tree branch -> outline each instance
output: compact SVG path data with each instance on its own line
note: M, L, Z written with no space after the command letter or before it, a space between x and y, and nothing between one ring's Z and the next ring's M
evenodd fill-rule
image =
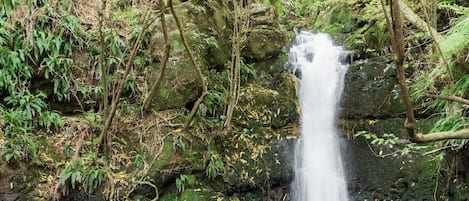
M445 100L457 102L465 105L469 105L469 100L467 99L466 99L452 95L453 96L443 96L435 94L434 94L427 93L423 95L426 97L432 98Z
M427 28L427 23L426 21L422 19L416 14L408 7L406 5L403 0L397 0L400 5L400 9L405 18L412 24L422 31L427 32L428 32L430 36L434 36L436 42L438 43L442 41L442 36L432 27Z
M152 87L148 95L144 101L143 106L143 111L148 111L149 107L150 109L151 102L156 94L159 94L158 93L163 76L164 76L167 65L167 63L169 59L171 47L171 40L170 42L165 17L166 7L165 3L161 0L161 19L160 19L163 31L164 39L165 43L165 47L163 60L157 76L155 84Z
M176 22L182 42L189 57L194 69L196 72L203 89L201 96L198 99L195 103L188 118L187 119L184 125L184 129L182 130L186 131L190 126L190 124L198 109L200 105L208 94L208 92L204 77L202 73L202 71L196 63L195 58L190 48L184 35L184 31L181 22L177 16L177 15L174 8L173 1L169 0L169 6L172 14Z
M457 131L451 131L437 132L428 134L416 133L416 123L406 81L403 63L404 63L404 56L403 29L401 17L401 12L400 4L403 5L402 0L391 0L391 6L392 26L393 37L391 37L392 47L392 51L394 55L399 84L404 101L405 106L406 110L406 118L405 127L409 136L411 142L418 143L428 142L432 142L450 139L465 139L469 138L469 129L464 129ZM437 96L440 98L447 99L455 101L463 101L462 98L454 97L455 96L448 97L444 97ZM426 22L425 21L423 25L426 26Z
M139 47L142 40L142 36L143 34L149 26L150 22L149 18L150 12L151 11L147 11L144 18L144 22L135 42L131 53L126 65L124 74L122 78L120 80L118 84L115 99L112 100L111 107L109 113L109 115L105 121L105 123L102 131L98 139L97 147L98 147L107 139L107 135L111 124L114 117L117 109L117 105L119 101L123 91L123 87L125 82L125 80L129 74L136 55L137 53L138 47Z
M454 139L468 139L469 137L469 129L461 129L463 130L454 131L450 131L438 132L427 134L420 134L422 133L417 134L416 139L414 140L410 140L413 142L418 142L422 143L423 142L434 142L443 140Z

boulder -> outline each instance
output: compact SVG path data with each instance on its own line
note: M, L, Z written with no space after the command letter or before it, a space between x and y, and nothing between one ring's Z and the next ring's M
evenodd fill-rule
M400 90L398 85L394 66L384 58L374 58L368 60L355 62L351 65L349 67L345 77L345 82L341 107L341 116L345 118L381 118L396 117L401 115L406 111L400 94Z
M280 128L285 126L290 123L299 122L299 107L296 92L296 82L293 75L286 73L282 73L276 77L265 82L259 82L255 84L250 84L242 88L240 93L238 106L235 110L233 115L234 123L242 127L249 128L265 127L269 126L275 128Z
M349 185L349 192L353 200L414 200L419 201L428 200L432 200L437 180L438 168L436 160L432 160L432 156L423 156L419 154L398 154L394 156L380 157L376 155L382 150L386 154L395 151L388 146L383 146L373 145L363 137L358 137L353 140L344 140L346 147L344 159ZM341 124L343 132L352 132L364 130L377 135L382 135L386 133L392 133L401 138L395 146L401 148L410 141L405 140L406 132L404 126L404 119L398 118L389 118L391 119L378 120L374 121L368 120L343 120ZM427 132L433 123L431 120L420 120L418 123L423 132ZM439 195L444 189L443 184L438 184Z
M265 61L277 56L288 43L289 41L288 36L286 32L282 31L278 28L276 28L269 26L262 25L251 28L247 34L246 48L242 52L242 57L251 61Z

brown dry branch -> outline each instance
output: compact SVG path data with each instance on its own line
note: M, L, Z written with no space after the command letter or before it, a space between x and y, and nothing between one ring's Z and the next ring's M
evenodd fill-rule
M426 97L438 99L446 100L460 103L465 105L469 105L469 100L467 99L466 99L452 95L450 96L443 96L435 94L427 93L423 95Z
M415 131L416 121L414 115L407 84L406 79L404 68L404 60L405 56L404 54L403 25L401 16L401 12L399 0L391 0L391 6L392 26L393 37L391 38L392 50L394 54L394 59L396 64L396 68L400 87L401 91L403 97L406 110L406 116L405 127L409 135L411 141L417 140L417 136Z
M223 125L223 129L230 131L231 127L232 116L238 102L239 98L240 89L241 81L241 47L241 42L245 39L246 35L245 33L247 28L249 27L249 15L242 12L244 6L243 1L239 1L233 0L234 9L233 14L233 31L231 41L232 39L232 51L231 56L230 75L229 79L230 87L228 97L228 106L226 112L226 117L225 121Z
M203 89L202 93L195 103L192 109L190 114L185 123L184 126L183 130L186 131L188 130L193 119L200 105L208 94L207 86L201 69L197 64L194 57L192 52L184 35L184 32L182 24L177 15L174 8L173 2L174 1L170 0L168 1L171 12L176 22L179 32L182 41L185 48L186 52L189 57L191 62L194 69L195 70Z

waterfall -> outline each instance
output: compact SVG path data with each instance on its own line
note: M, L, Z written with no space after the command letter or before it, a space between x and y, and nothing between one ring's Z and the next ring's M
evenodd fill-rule
M343 86L343 82L347 66L340 62L346 54L342 47L334 46L330 37L326 34L321 33L315 34L303 31L297 34L295 42L291 48L289 54L289 62L293 71L299 71L300 76L299 85L299 95L302 113L301 128L301 136L297 143L295 151L295 177L292 188L293 201L348 201L348 196L345 177L340 154L339 140L336 128L336 113Z

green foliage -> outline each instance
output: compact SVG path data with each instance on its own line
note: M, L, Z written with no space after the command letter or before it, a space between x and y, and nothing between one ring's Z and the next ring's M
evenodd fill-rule
M93 193L102 182L107 175L108 169L103 165L98 164L104 164L103 160L96 164L91 162L98 160L95 153L90 153L83 157L78 157L77 160L72 163L68 162L65 165L65 167L60 174L60 181L61 185L65 185L66 182L69 182L74 190L80 184L85 192L89 193Z
M244 59L241 58L240 61L241 81L244 82L245 82L249 80L257 78L257 71L258 70L254 69L252 64L246 64L244 60Z
M37 151L37 146L31 139L31 127L26 124L28 121L27 117L23 115L21 111L17 110L9 109L5 109L1 107L1 116L3 120L3 130L6 136L6 144L4 148L0 151L0 155L4 156L6 161L8 161L13 158L14 159L28 159L30 154L35 158Z
M179 178L176 179L176 186L179 192L183 192L186 186L189 179L187 175L185 175L181 174Z
M399 138L394 135L395 134L390 134L386 133L379 137L376 135L369 133L365 131L360 131L355 134L356 137L362 136L366 138L365 139L369 140L371 144L375 145L393 145L397 143L399 139Z
M139 168L141 167L144 162L144 156L141 154L135 151L130 151L129 154L132 155L132 160L135 166Z
M265 4L269 4L273 6L275 10L278 15L282 15L286 12L284 6L283 7L282 3L291 3L295 1L287 1L283 2L280 0L262 0L261 2ZM304 0L298 0L300 1L307 2ZM309 1L313 1L311 0L306 0Z
M211 151L208 152L209 163L206 169L206 174L210 179L214 179L218 176L222 174L223 174L224 166L222 159L218 153Z
M182 135L180 134L182 133L176 133L173 137L173 149L176 150L178 148L182 150L183 151L187 150L186 149L186 142L185 144L184 139Z
M425 145L413 143L407 143L403 144L399 142L404 141L392 133L386 133L380 136L374 134L367 131L360 131L355 134L355 137L363 137L375 148L370 147L371 151L378 157L386 157L390 156L393 157L397 157L406 156L410 154L423 154L423 152L437 147L433 144L425 144ZM378 153L375 152L375 149L379 149ZM433 157L439 158L438 154Z
M438 2L438 8L441 9L445 9L450 10L456 13L456 14L465 15L469 15L469 8L467 7L457 5L453 0L446 0Z
M12 11L13 11L16 6L20 5L20 1L18 0L1 0L0 3L1 7L0 5L0 17L5 16L3 15L7 16L10 15Z
M440 45L442 50L445 57L450 58L463 50L467 48L469 48L469 14L466 15L458 18L457 22L449 31L445 36L444 40L442 41Z
M466 128L466 127L469 123L469 117L462 116L459 114L441 114L439 119L435 124L431 131L432 132L453 131L455 131ZM460 139L455 140L447 140L444 145L456 145L459 147L457 148L462 148L469 140L467 139Z
M35 137L32 133L36 129L44 128L48 130L53 127L57 129L61 128L63 125L60 115L56 112L46 111L47 106L43 99L45 95L41 93L34 95L27 91L22 94L14 94L5 98L5 100L10 108L9 109L5 108L0 104L0 118L3 119L3 125L0 125L4 132L6 137L6 146L0 151L0 155L4 156L6 161L13 159L37 159L38 146Z

